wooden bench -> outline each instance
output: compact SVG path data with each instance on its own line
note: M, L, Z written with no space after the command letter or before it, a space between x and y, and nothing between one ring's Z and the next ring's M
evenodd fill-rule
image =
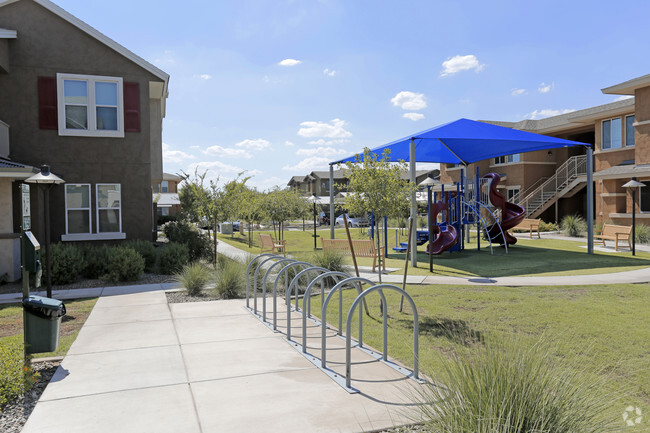
M631 249L630 238L632 234L632 226L625 226L609 224L604 224L600 235L595 235L595 238L599 238L603 242L603 246L606 246L605 240L615 240L615 251L618 251L618 246L619 240L626 240L630 249Z
M270 234L259 233L261 250L260 253L264 253L265 251L269 251L273 253L281 251L286 257L286 241L284 240L279 241L275 241Z
M375 272L377 260L379 257L384 258L383 249L380 249L379 254L376 251L375 246L372 240L352 240L354 251L356 257L368 257L373 258L373 266L372 271ZM348 239L329 239L321 238L322 246L323 250L330 250L339 251L347 255L351 255L350 245ZM385 259L382 260L383 270L386 271Z
M541 219L523 219L521 223L520 223L511 230L524 230L529 231L530 235L531 240L533 236L533 231L536 231L538 238L541 238L539 230L540 222L541 224Z

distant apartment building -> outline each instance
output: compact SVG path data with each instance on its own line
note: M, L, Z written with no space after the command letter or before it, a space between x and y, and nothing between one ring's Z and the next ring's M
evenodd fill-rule
M642 188L635 210L637 217L650 224L650 74L603 89L604 94L628 96L630 98L539 120L525 120L518 122L486 121L494 124L594 145L595 217L597 222L613 222L619 224L630 224L632 216L632 192L621 186L634 177L647 184L649 188ZM471 180L475 177L477 168L480 176L490 172L501 174L502 180L499 186L507 198L526 207L528 217L541 218L546 221L557 221L565 215L578 213L586 217L586 159L585 150L580 148L560 148L505 156L470 164L466 171ZM452 164L441 164L440 180L445 183L458 182L463 167Z
M329 171L313 171L306 176L293 176L288 183L288 187L304 196L309 196L315 194L318 196L330 196L330 182ZM333 170L334 185L333 186L334 195L347 192L349 181L346 175L347 169ZM419 183L428 177L437 178L439 175L439 170L416 170L416 182ZM402 177L407 180L409 179L409 174L407 173Z
M153 192L153 200L156 204L157 214L159 216L166 216L175 217L179 215L181 207L178 191L178 184L183 180L180 176L168 173L163 173L163 177L161 182L157 183L152 186Z

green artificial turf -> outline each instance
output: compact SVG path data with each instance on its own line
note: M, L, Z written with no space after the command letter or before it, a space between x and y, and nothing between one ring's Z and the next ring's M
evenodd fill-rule
M494 246L491 250L486 241L481 241L481 251L477 249L476 237L474 233L471 241L462 252L445 252L433 257L434 273L429 272L429 256L425 253L426 245L418 247L418 267L409 266L409 275L431 275L473 277L541 276L570 275L581 275L618 272L644 268L650 266L650 254L638 251L633 257L630 252L596 252L592 255L586 254L586 239L582 242L551 239L519 239L516 245L509 247L507 253L504 247ZM313 252L313 231L285 231L287 253L299 258ZM253 254L260 254L258 232L253 232L253 248L248 248L247 237L237 234L230 236L219 235L219 239L223 241ZM388 238L389 252L386 267L398 269L395 274L403 273L405 253L395 253L392 249L396 241L395 229L390 229ZM367 239L367 229L351 228L351 234L354 239ZM372 266L372 258L358 258L358 265ZM336 239L345 239L345 229L336 229ZM316 231L319 236L329 237L329 229ZM397 229L397 241L402 242L407 238ZM320 248L320 238L316 243ZM353 264L349 258L348 263Z

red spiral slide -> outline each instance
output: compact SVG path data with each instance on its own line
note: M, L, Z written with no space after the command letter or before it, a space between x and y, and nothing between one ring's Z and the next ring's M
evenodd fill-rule
M438 226L434 225L433 228L433 232L438 235L436 239L428 244L426 252L429 254L438 255L449 249L456 244L458 236L455 227L450 224L447 224L446 230L442 231ZM438 214L438 213L448 208L447 204L440 201L432 205L431 211L434 222Z
M490 186L489 197L493 206L502 208L502 219L500 224L495 224L488 228L488 231L491 241L501 244L507 243L509 245L514 245L518 239L506 231L518 225L525 218L525 209L522 207L511 202L507 202L502 194L497 191L497 186L500 181L500 176L495 173L490 173L482 177L492 179Z

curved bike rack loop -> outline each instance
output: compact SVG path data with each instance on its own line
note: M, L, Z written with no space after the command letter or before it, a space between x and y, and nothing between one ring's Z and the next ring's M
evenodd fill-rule
M337 335L342 336L342 288L353 283L357 288L357 294L360 295L363 291L361 288L361 284L365 284L374 285L375 283L367 278L359 277L352 277L341 281L332 288L323 302L321 309L322 326L321 339L321 349L322 353L321 358L321 366L324 370L326 367L326 338L327 316L327 307L334 293L339 292L339 323ZM363 309L361 305L359 305L359 319L358 342L358 347L363 348L363 330L362 326L363 316ZM382 296L382 301L386 301L383 298L383 293L380 292Z
M381 292L385 289L396 291L407 299L411 307L414 321L413 354L413 361L414 365L413 372L406 375L419 381L418 372L418 363L419 349L418 342L419 338L418 313L414 301L408 293L397 286L386 284L378 284L366 290L359 294L351 306L346 319L346 372L345 387L350 392L359 392L351 387L351 321L355 310L367 295L375 291ZM389 362L386 357L387 337L386 329L387 311L387 304L384 302L383 315L384 330L383 335L384 352L382 362L402 373L404 369L396 364Z
M257 266L254 273L253 290L253 311L255 315L259 315L257 308L257 288L258 276L259 272L262 268L266 262L273 260L282 260L285 258L281 256L274 255L273 257L268 257L261 261Z
M290 263L281 269L278 273L275 280L273 288L273 330L277 332L277 285L281 278L283 273L287 273L288 276L288 270L292 268L297 266L301 266L305 268L313 267L313 265L307 262L301 262L300 261L296 262ZM285 292L287 289L289 284L288 277L285 286Z
M300 279L304 274L308 275L312 272L324 273L331 272L327 269L322 267L312 266L301 271L293 278L286 291L285 296L286 303L287 307L287 340L291 342L291 306L290 295L293 288L295 285L295 291L296 305L295 310L299 312L298 287L298 283Z
M253 258L249 263L246 270L246 307L250 309L249 301L250 285L250 270L254 262L259 259L263 257L271 256L280 257L275 254L269 253L264 253Z
M306 343L307 318L311 316L310 312L311 306L311 300L310 296L311 290L317 282L321 281L321 294L322 304L324 301L324 288L323 283L326 278L331 277L333 278L340 277L350 278L350 275L342 272L334 271L327 272L317 275L309 284L303 296L302 330L302 349L303 353L306 353L307 341ZM320 326L324 327L326 326L326 322L322 321ZM342 297L339 296L340 303L342 303Z
M273 268L281 264L288 262L296 262L296 260L288 258L284 258L272 264L266 271L262 280L262 321L266 324L266 297L267 279L271 272ZM276 276L276 280L277 280L279 273Z

